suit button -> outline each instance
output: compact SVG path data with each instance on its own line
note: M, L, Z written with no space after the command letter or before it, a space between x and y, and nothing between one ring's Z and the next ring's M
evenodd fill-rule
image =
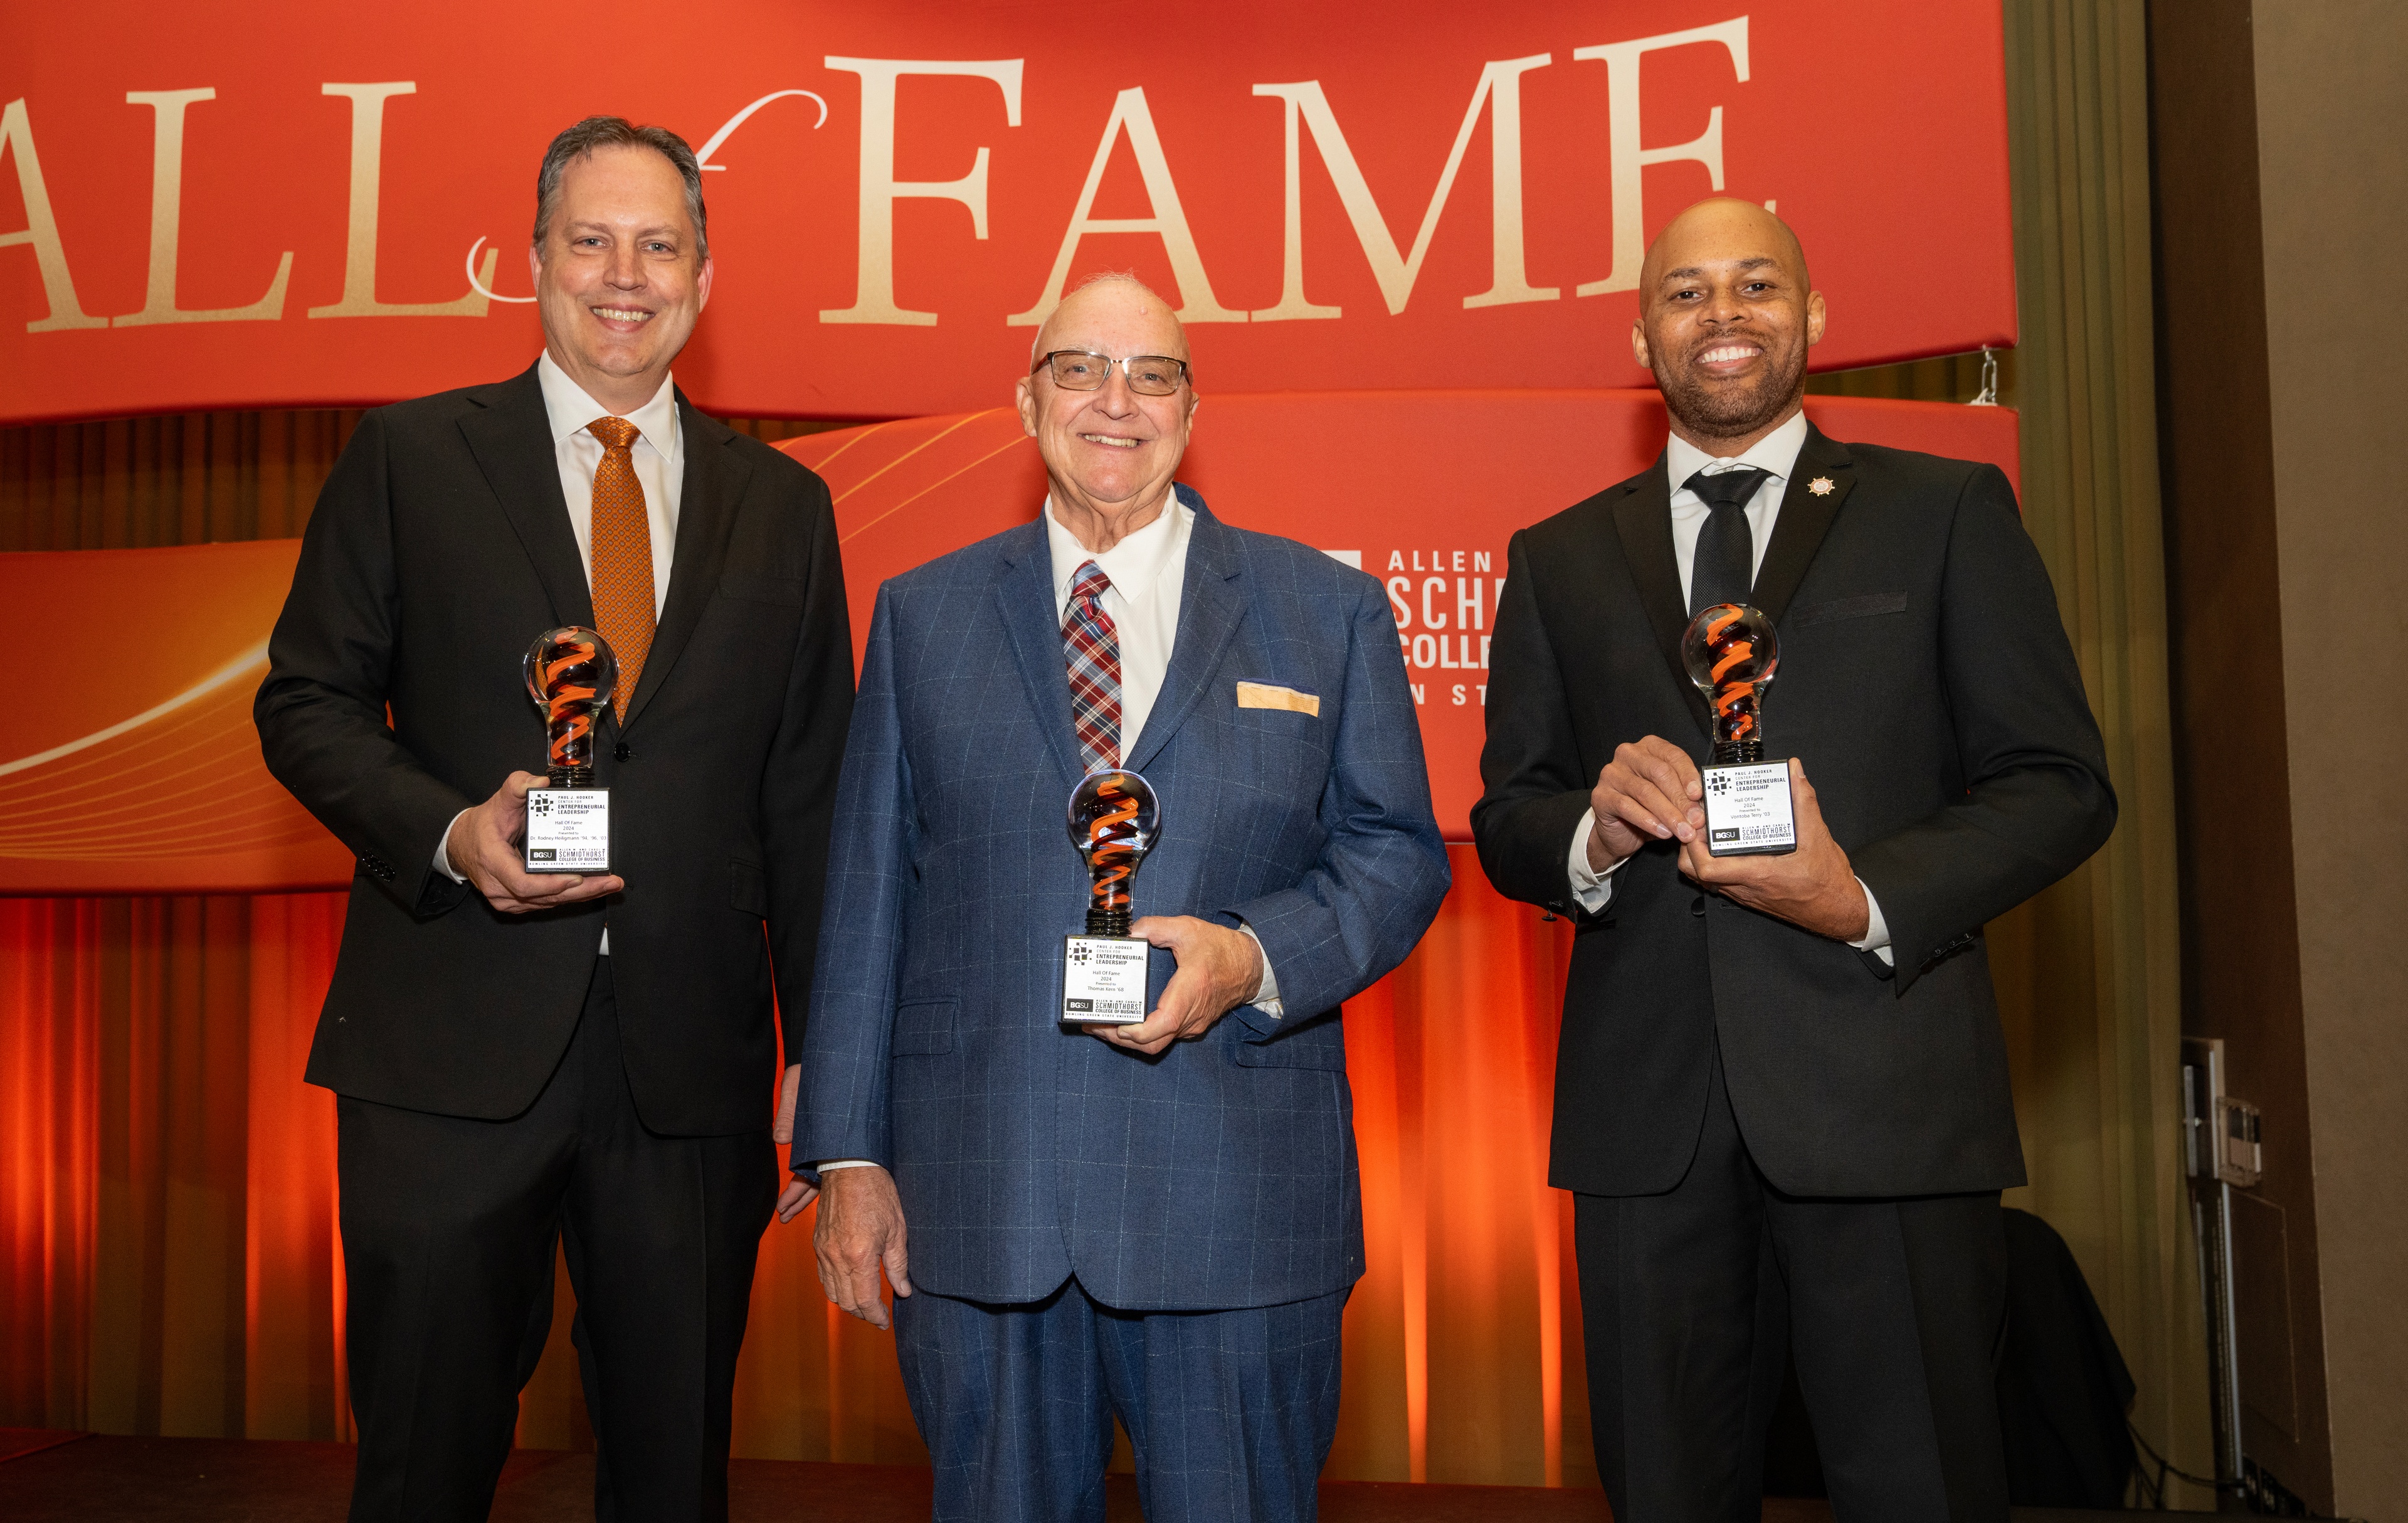
M614 759L621 763L625 763L632 759L634 753L630 745L623 741L617 744L613 753Z

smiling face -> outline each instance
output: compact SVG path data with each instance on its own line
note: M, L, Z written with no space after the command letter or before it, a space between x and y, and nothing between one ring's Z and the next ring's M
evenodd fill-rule
M1063 388L1043 367L1020 381L1017 393L1020 413L1046 465L1057 503L1113 516L1130 509L1150 510L1167 492L1186 447L1197 398L1192 384L1182 383L1169 396L1148 396L1131 391L1123 366L1113 365L1101 389L1083 392ZM1077 349L1121 359L1148 353L1187 360L1189 352L1182 326L1163 299L1133 280L1107 280L1078 289L1063 300L1039 331L1036 353Z
M1701 447L1738 453L1784 421L1802 400L1808 350L1824 332L1824 299L1810 288L1802 251L1788 228L1770 213L1749 203L1716 199L1690 208L1663 231L1648 252L1641 279L1641 310L1633 329L1634 355L1654 372L1677 431Z
M710 292L713 266L698 256L681 177L666 156L645 146L615 146L600 149L568 165L562 178L559 206L531 260L547 346L555 363L598 402L623 414L650 400L690 336Z

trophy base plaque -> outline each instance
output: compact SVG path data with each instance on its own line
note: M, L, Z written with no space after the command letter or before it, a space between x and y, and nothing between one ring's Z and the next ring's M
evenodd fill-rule
M1061 1022L1075 1025L1135 1025L1144 1020L1146 1012L1150 945L1142 937L1072 935L1066 937Z
M1701 772L1708 853L1714 857L1752 855L1788 855L1797 849L1797 837L1789 768L1785 761L1705 767Z
M523 866L530 873L594 874L609 872L611 844L609 797L609 789L554 787L528 790Z

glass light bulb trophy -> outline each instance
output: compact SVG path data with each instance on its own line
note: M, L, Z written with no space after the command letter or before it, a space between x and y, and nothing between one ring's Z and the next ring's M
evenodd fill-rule
M1687 626L1682 647L1685 670L1709 701L1713 715L1712 760L1701 771L1707 844L1710 855L1784 855L1796 851L1797 838L1788 763L1764 761L1760 709L1763 696L1778 667L1778 644L1771 620L1755 607L1725 603L1704 608Z
M609 870L610 839L609 790L595 786L594 747L595 717L612 697L617 678L616 657L598 631L571 625L545 631L527 651L523 665L526 689L546 718L549 787L528 791L523 864L529 873L601 873Z
M1061 1021L1070 1025L1137 1024L1146 1014L1149 943L1129 934L1132 918L1130 889L1134 873L1159 838L1160 812L1156 793L1140 773L1111 768L1088 774L1070 797L1068 813L1068 835L1090 870L1091 886L1083 933L1066 937Z

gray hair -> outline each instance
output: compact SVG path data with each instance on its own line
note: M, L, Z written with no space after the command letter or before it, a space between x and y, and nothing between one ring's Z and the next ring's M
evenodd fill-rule
M618 116L597 115L584 119L560 133L547 149L538 172L537 210L532 242L539 251L557 210L566 167L600 149L625 146L649 147L667 158L684 181L686 209L694 230L698 259L709 259L707 220L698 161L684 138L663 126L638 126Z

